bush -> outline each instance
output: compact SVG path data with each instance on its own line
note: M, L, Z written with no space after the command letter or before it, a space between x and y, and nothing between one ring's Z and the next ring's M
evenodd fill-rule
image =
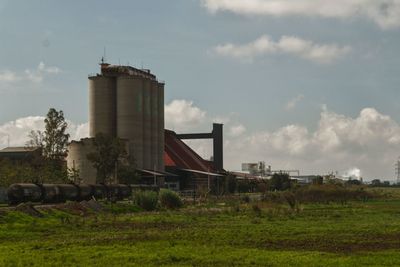
M289 189L293 186L292 185L289 175L285 173L275 173L270 180L270 186L272 190L280 191L284 191Z
M168 209L178 209L182 207L183 205L183 203L180 197L174 192L170 190L164 189L163 188L160 192L159 197L161 206Z
M156 192L150 191L137 191L139 192L135 192L133 202L134 200L134 204L147 211L151 211L156 209L158 204L158 195Z
M247 195L245 195L241 197L241 201L245 203L249 203L250 201L250 197Z

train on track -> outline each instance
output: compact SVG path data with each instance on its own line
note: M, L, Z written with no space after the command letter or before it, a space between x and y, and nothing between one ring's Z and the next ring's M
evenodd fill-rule
M22 183L18 184L12 184L7 191L9 205L15 205L28 202L53 203L62 203L68 201L81 201L93 199L107 199L117 201L129 198L132 194L134 188L132 186L124 184L114 184L110 185L100 184L43 184Z

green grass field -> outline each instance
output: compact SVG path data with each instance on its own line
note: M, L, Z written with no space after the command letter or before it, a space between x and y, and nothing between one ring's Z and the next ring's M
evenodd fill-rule
M290 210L286 205L275 205L268 203L257 203L261 210L252 207L254 203L231 204L218 203L193 207L189 206L179 211L139 212L132 208L121 205L113 206L112 212L94 213L81 216L59 211L50 210L41 219L17 212L3 213L0 217L0 266L210 266L400 266L400 199L390 199L385 201L353 202L346 205L305 205L297 212Z

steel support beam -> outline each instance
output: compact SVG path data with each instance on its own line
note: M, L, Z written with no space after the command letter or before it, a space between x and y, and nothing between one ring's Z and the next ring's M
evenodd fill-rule
M210 133L203 133L181 134L177 134L177 138L181 139L182 140L205 139L213 139L213 160L215 168L219 171L223 171L223 124L219 124L215 123L213 125L213 131Z

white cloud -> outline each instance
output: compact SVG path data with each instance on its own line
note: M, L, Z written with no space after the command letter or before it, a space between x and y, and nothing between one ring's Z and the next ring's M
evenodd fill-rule
M242 162L257 162L263 160L276 169L299 169L301 173L318 174L324 174L334 171L344 174L363 176L368 179L378 178L385 179L390 179L394 176L393 165L399 154L400 144L400 125L388 115L384 115L373 108L365 108L354 118L330 111L326 106L323 106L315 131L303 125L287 125L278 129L252 132L247 131L245 127L231 116L219 116L225 123L224 147L225 163L226 168L232 170L239 170ZM200 108L196 107L189 101L185 101L191 109L195 107L196 113L202 114L201 124L189 123L185 128L186 132L200 131L205 132L210 131L211 124L216 117L208 117ZM189 140L188 144L203 157L208 159L212 154L212 143L204 140Z
M246 127L241 124L237 124L239 125L234 125L230 127L229 132L230 135L234 137L237 137L245 133L246 131Z
M400 0L309 0L298 0L294 1L290 0L202 0L202 4L212 13L224 11L232 12L237 14L249 16L255 15L266 16L301 16L345 19L363 17L372 21L378 25L383 29L395 28L400 26Z
M343 177L348 178L354 179L358 179L359 180L362 176L361 170L359 168L355 167L353 168L352 168L344 172Z
M28 136L31 130L37 130L44 131L44 121L45 117L39 116L30 116L17 119L0 125L0 148L4 148L8 145L8 141L10 142L10 146L24 146L29 139ZM68 125L68 133L70 133L70 140L78 140L81 138L88 136L88 123L76 124L70 121L67 121Z
M268 35L264 35L254 41L246 44L238 45L230 43L219 45L214 48L214 52L222 56L233 57L250 63L255 58L261 56L273 54L285 54L292 55L317 63L323 64L330 63L347 54L352 50L349 46L341 46L334 44L319 44L293 36L282 36L279 41L274 41Z
M36 116L30 116L28 117L20 118L13 121L7 122L0 126L0 147L6 147L8 144L8 138L10 142L10 146L21 146L25 145L26 141L28 141L28 135L31 130L43 130L44 126L44 117Z
M86 123L76 124L70 121L66 121L68 122L68 132L70 135L70 140L79 140L82 138L90 137L89 136L89 123Z
M192 101L182 100L174 100L165 106L165 119L166 127L173 130L180 132L195 128L205 121L206 116L206 112L195 106L194 106Z
M26 82L41 83L46 76L49 75L55 75L60 73L61 69L57 67L53 66L48 67L42 62L41 61L35 69L27 69L22 73L18 73L8 70L6 70L0 71L0 82L9 84L11 83L22 82Z
M0 72L0 82L14 82L20 80L20 76L19 78L16 73L8 70L5 70Z
M304 99L304 95L301 94L297 96L289 101L285 106L285 110L288 111L292 110L296 107L298 103L302 101Z
M241 162L265 160L275 168L288 168L299 169L304 172L313 173L326 173L336 170L342 172L355 174L355 169L359 170L360 176L362 172L368 178L390 178L394 177L393 168L393 163L398 156L400 145L400 125L389 116L380 113L372 108L365 108L360 113L358 117L354 118L332 112L326 109L322 110L318 128L314 131L310 131L307 127L299 125L289 125L274 131L262 131L249 134L246 138L234 139L229 140L229 145L225 149L226 160L230 168L239 168Z

